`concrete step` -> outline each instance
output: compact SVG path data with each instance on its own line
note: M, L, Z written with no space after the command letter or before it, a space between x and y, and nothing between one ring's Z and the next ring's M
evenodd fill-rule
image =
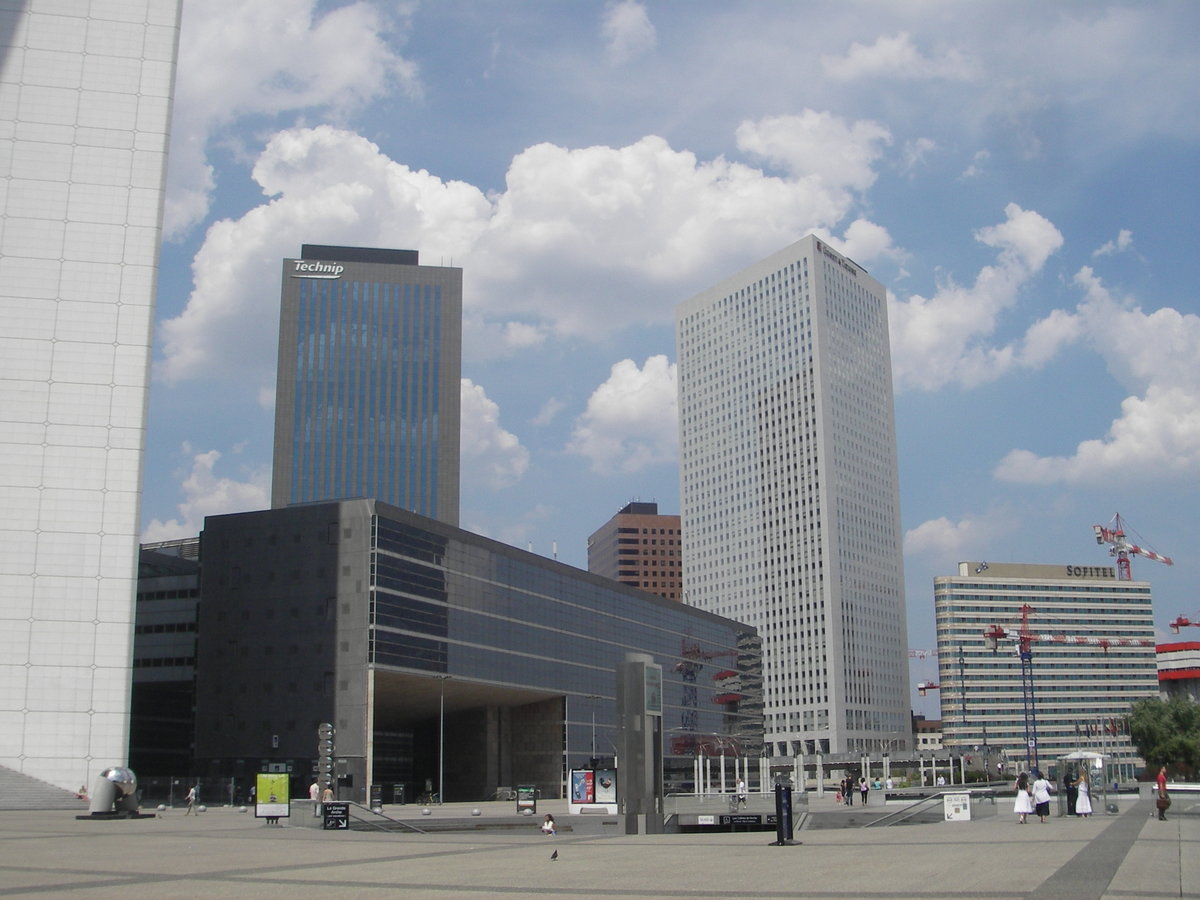
M78 812L86 812L88 805L87 800L81 800L72 792L0 765L0 810L72 810Z

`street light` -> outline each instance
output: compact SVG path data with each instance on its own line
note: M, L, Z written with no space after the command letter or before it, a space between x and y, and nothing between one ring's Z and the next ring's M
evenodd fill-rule
M595 701L602 699L601 695L589 694L584 697L592 701L591 720L592 731L591 734L591 764L595 766L596 754L596 724Z
M450 678L449 674L437 675L439 679L439 739L438 743L439 751L438 780L438 805L444 804L444 721L445 717L444 700L444 687L446 680Z

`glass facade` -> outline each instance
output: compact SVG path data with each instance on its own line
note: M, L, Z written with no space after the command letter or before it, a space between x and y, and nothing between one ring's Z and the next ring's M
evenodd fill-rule
M320 248L321 259L284 260L274 470L272 505L372 496L443 521L457 522L459 466L459 386L461 362L461 270L390 262L362 262L350 248Z
M761 755L760 651L756 635L745 626L618 586L533 555L460 532L457 540L381 515L375 521L371 663L475 680L507 683L589 699L587 713L597 712L606 756L612 739L614 673L627 652L650 653L664 668L664 729L667 755L687 756L710 735L733 737L745 755ZM591 720L568 721L567 746L582 750L591 746Z
M338 757L349 761L355 791L367 780L421 784L444 766L446 799L482 799L499 785L538 784L546 797L565 789L566 772L596 757L611 760L616 742L616 669L628 653L650 654L664 671L662 723L666 777L671 787L682 788L692 780L694 755L708 745L753 758L762 754L761 649L754 629L384 504L363 499L208 518L203 538L203 575L197 688L197 754L212 774L238 774L229 767L309 758L317 721L338 723ZM276 756L259 755L263 734L279 736Z

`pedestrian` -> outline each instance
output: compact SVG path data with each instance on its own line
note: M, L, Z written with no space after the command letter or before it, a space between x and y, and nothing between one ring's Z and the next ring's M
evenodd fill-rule
M334 802L335 796L331 784L327 784L321 796L322 803Z
M861 797L862 806L866 807L869 789L869 785L865 776L860 776L858 786Z
M1018 815L1020 824L1025 824L1027 815L1035 811L1032 800L1032 794L1027 773L1021 771L1015 784L1015 793L1014 812Z
M192 785L189 789L186 799L187 809L186 807L185 815L192 814L196 805L198 789L196 785Z
M320 817L320 808L319 803L321 790L318 782L314 780L309 789L309 795L312 803L313 817Z
M854 780L852 775L847 775L844 784L844 796L846 797L847 805L853 807L854 785Z
M1039 770L1035 769L1032 774L1036 777L1031 788L1036 813L1042 824L1046 822L1049 815L1050 799L1050 784Z
M1090 787L1086 769L1082 766L1076 781L1077 797L1075 805L1075 812L1078 816L1085 817L1089 817L1092 812L1092 806L1090 798Z
M1166 786L1167 782L1167 776L1166 767L1162 766L1156 778L1157 790L1156 806L1158 810L1158 818L1161 820L1166 820L1165 814L1171 803Z
M745 780L739 777L736 788L737 804L742 807L746 806L748 793L747 786Z
M547 813L540 829L547 835L551 836L556 834L556 823L553 815Z
M894 782L892 777L888 776L885 782L885 790L889 791L893 790L894 786Z
M1077 814L1078 785L1078 781L1075 777L1069 765L1064 772L1064 786L1066 798L1067 811L1067 815L1073 816Z

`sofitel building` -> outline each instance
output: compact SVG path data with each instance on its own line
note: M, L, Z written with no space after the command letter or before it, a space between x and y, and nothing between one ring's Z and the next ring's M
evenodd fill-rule
M885 288L858 265L812 235L679 304L677 318L684 593L688 604L753 625L762 637L766 741L775 755L905 749L911 744L899 494Z
M1007 764L1010 770L1054 767L1059 757L1077 750L1098 751L1112 762L1115 776L1132 779L1144 764L1133 748L1125 720L1134 701L1159 696L1151 587L1148 582L1119 580L1115 566L1097 566L962 562L957 574L933 579L944 741L946 747L964 753L976 752ZM1027 673L1023 671L1020 634L1028 635ZM1003 632L1002 638L988 641L988 631Z

